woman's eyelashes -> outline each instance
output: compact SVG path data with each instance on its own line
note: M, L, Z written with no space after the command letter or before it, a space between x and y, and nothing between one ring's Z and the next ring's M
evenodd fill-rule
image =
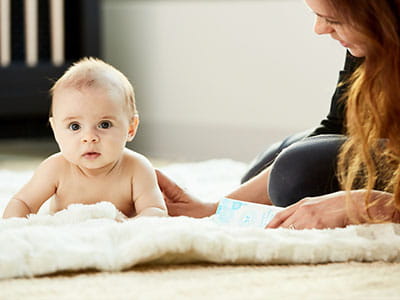
M330 25L341 25L341 22L335 20L327 19L325 17L325 22Z

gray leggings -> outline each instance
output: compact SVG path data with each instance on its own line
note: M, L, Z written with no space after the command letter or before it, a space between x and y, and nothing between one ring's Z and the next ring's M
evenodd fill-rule
M269 179L268 190L269 196L273 204L277 206L285 207L297 202L305 197L317 196L338 191L340 189L336 174L337 155L339 150L346 138L342 135L319 135L314 137L300 138L298 142L291 138L293 142L288 145L288 139L264 152L245 175L242 180L243 182L256 175L268 166L272 165Z

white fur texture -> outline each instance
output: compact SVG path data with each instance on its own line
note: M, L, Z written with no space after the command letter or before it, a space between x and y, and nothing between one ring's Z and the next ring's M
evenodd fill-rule
M400 225L394 224L352 226L343 229L325 230L307 230L301 231L281 229L271 230L221 227L215 224L208 218L198 219L184 217L170 218L146 217L120 222L120 214L112 204L103 202L92 206L74 205L52 216L44 214L33 215L26 219L17 218L0 221L0 278L32 276L53 273L59 271L72 271L92 269L108 271L116 271L126 269L140 264L163 263L207 262L241 264L283 264L320 263L354 261L377 261L400 262ZM236 185L245 165L227 160L216 160L193 164L182 164L169 166L164 170L206 200L211 200ZM28 174L17 174L0 172L0 189L2 198L5 194L15 191L15 181L25 180ZM14 182L6 183L10 178Z

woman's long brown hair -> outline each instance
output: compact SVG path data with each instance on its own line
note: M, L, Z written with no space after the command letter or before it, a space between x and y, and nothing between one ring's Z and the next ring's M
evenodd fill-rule
M361 39L365 41L366 51L365 59L355 72L350 79L350 87L347 93L346 112L346 132L348 139L342 147L339 155L338 176L344 190L363 189L367 191L365 199L366 208L373 207L375 203L371 198L372 189L377 189L395 194L391 203L387 203L393 205L397 211L400 211L400 36L400 26L399 22L400 8L400 0L326 0L332 8L339 20L354 27L360 34ZM367 220L377 222L388 221L384 218L371 217L367 212L363 217Z

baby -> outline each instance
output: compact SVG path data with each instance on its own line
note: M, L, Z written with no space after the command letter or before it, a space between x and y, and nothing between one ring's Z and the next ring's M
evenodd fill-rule
M50 197L54 196L50 206L51 212L56 212L66 208L72 203L92 204L102 201L112 202L126 217L141 216L168 216L162 194L158 187L154 170L149 162L145 157L126 148L125 143L134 139L139 122L135 104L133 87L125 76L113 67L98 59L84 58L70 67L51 89L52 101L49 120L60 152L51 156L42 162L28 183L14 195L6 207L3 217L24 217L39 210L40 206Z

